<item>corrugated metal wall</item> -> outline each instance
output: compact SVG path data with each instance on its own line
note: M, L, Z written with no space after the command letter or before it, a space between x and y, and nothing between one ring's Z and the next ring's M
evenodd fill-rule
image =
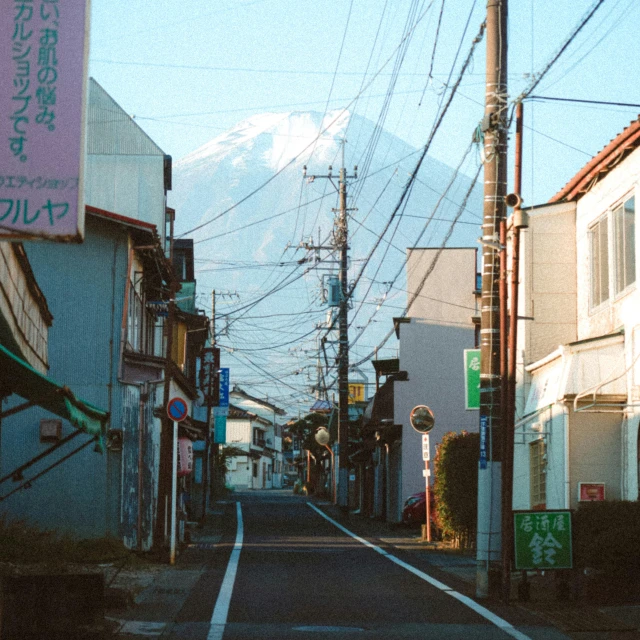
M123 433L122 466L123 489L120 515L123 539L128 548L139 548L147 552L153 544L153 526L156 515L156 502L158 477L160 421L153 416L153 410L156 405L156 397L161 398L162 391L158 392L155 386L142 406L143 417L140 421L140 403L142 387L125 384L122 388L122 423ZM140 453L140 443L143 449ZM140 495L140 480L142 491Z
M89 93L89 120L85 174L85 202L89 205L156 225L160 236L164 240L165 201L164 190L164 153L117 103L92 78Z
M110 428L120 428L120 394L116 391L121 321L128 253L126 232L112 224L89 218L87 222L87 236L84 244L24 243L37 280L47 300L54 319L49 335L50 376L59 383L68 385L77 396L112 413ZM119 535L120 469L120 452L95 453L90 446L35 482L30 489L15 494L0 505L0 512L8 512L10 516L25 518L47 528L54 528L83 536ZM40 419L55 417L37 407L3 420L0 471L5 474L51 446L38 440ZM25 474L26 479L80 444L87 436L80 436ZM70 424L63 423L63 436L74 431ZM5 485L3 495L9 490Z

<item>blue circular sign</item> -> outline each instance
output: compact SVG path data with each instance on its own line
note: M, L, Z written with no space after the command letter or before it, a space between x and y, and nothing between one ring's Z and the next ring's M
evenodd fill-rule
M167 408L167 413L170 419L174 421L179 422L183 420L187 417L188 409L187 404L182 398L176 397L169 401Z

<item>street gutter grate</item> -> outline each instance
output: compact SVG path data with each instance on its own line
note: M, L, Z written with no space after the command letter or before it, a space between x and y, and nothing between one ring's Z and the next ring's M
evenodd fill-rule
M558 607L547 606L545 607L535 607L535 611L550 622L564 631L579 632L635 631L636 627L625 623L620 620L607 615L595 609L585 608L566 608L566 606L558 605Z

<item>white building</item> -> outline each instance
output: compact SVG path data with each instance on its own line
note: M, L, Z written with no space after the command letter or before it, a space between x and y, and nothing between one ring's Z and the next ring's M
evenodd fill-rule
M528 209L530 227L523 232L519 316L534 319L519 321L518 360L519 365L514 468L514 508L575 508L582 499L638 499L638 427L640 415L640 299L636 253L635 197L640 177L640 120L636 120L579 171L548 205Z
M282 430L283 426L277 423L277 417L286 414L283 410L270 402L249 395L235 385L230 394L230 401L236 410L245 414L233 413L239 417L233 419L231 413L227 423L227 443L237 446L249 447L254 457L251 478L245 483L234 485L239 488L282 488L283 484L284 462ZM239 481L240 475L232 476ZM236 425L235 420L241 420ZM259 453L259 459L255 458Z

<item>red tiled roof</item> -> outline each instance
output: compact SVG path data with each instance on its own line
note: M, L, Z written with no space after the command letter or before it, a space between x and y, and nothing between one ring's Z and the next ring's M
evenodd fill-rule
M577 200L585 193L599 180L620 162L623 158L640 145L640 116L634 121L617 136L596 155L557 193L550 199L550 203L565 201Z

